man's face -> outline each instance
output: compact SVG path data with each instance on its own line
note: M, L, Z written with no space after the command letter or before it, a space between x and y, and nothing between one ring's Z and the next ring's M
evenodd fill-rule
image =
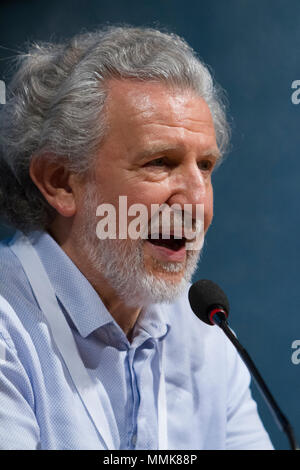
M89 204L94 204L93 212L94 216L94 226L90 220L89 227L99 246L98 253L106 249L112 251L114 245L120 258L121 253L136 253L128 262L141 264L139 274L161 283L175 287L181 285L187 270L190 277L200 253L186 251L183 246L176 254L146 240L97 240L95 230L97 205L104 202L114 205L118 214L119 196L127 196L128 208L133 204L139 203L146 206L151 217L151 204L179 204L183 209L185 204L191 204L193 217L195 217L197 204L204 204L204 231L206 232L211 222L213 214L213 194L211 180L211 175L219 155L211 113L205 101L191 92L171 89L162 84L127 80L116 80L109 83L109 91L106 107L108 127L107 135L100 149L93 173L95 183L93 197L89 199ZM122 269L130 270L130 264Z

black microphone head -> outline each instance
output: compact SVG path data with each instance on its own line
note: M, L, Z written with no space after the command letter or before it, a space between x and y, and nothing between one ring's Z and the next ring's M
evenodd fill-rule
M210 325L215 324L210 321L210 314L213 309L219 307L223 308L226 312L228 317L229 311L229 302L225 294L221 288L216 284L212 281L208 280L198 280L190 287L188 295L190 304L193 311L199 319Z

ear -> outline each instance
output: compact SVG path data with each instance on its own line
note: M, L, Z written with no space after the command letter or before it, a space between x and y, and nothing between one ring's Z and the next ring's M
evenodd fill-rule
M77 187L77 180L74 174L69 171L64 161L53 161L53 158L47 158L47 154L42 156L33 158L30 165L30 177L41 192L49 204L56 209L59 214L65 217L72 217L76 212L76 200L75 196Z

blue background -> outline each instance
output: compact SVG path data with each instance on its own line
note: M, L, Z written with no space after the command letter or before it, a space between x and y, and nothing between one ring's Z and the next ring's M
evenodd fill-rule
M233 130L231 151L224 164L219 168L214 177L215 199L215 216L207 238L201 264L195 277L212 279L224 288L231 302L231 325L252 356L278 402L291 421L300 440L300 366L292 363L292 341L300 339L299 300L299 186L300 158L299 153L300 107L291 103L291 83L300 78L300 0L184 0L145 0L141 2L137 0L98 0L2 1L0 8L0 45L23 51L25 41L57 39L68 37L85 28L90 29L107 22L126 22L133 25L164 26L184 37L212 69L216 80L226 89ZM288 449L288 441L278 429L267 407L253 387L263 421L277 449ZM0 48L0 79L7 80L7 58L15 52ZM8 233L2 226L0 236Z

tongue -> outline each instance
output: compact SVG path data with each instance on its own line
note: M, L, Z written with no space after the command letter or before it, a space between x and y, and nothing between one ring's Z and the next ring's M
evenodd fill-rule
M167 245L164 239L164 245L160 244L163 241L155 240L155 243L152 243L151 240L147 240L147 248L150 252L151 256L164 262L176 262L183 263L186 257L186 253L185 244L175 250L174 247L170 248L170 244Z

